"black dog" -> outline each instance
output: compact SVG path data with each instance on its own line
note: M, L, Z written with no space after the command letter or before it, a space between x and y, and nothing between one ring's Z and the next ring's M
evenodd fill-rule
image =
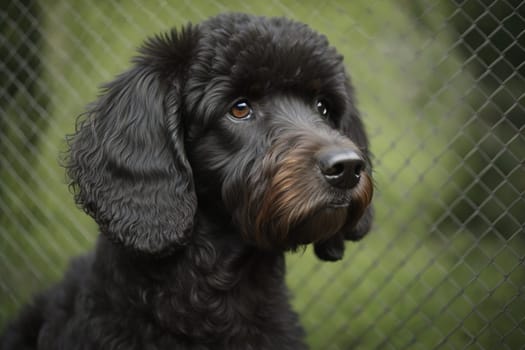
M2 349L127 349L304 349L303 332L296 315L290 308L285 280L284 252L312 243L320 260L339 260L343 255L344 239L358 240L370 229L372 184L367 139L354 102L351 85L343 66L343 59L325 39L305 25L282 18L267 18L229 13L146 41L132 68L104 87L104 92L79 122L76 134L70 138L67 168L79 205L98 222L101 234L94 254L75 260L62 283L36 298L7 329L0 343Z

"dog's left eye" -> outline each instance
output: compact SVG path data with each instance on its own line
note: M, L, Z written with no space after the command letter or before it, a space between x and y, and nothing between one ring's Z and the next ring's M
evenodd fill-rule
M248 101L244 100L240 100L235 103L232 107L229 112L230 116L238 120L242 120L250 118L252 114L252 109Z
M322 100L317 100L316 102L316 106L317 110L322 117L327 118L329 115L329 110L326 102Z

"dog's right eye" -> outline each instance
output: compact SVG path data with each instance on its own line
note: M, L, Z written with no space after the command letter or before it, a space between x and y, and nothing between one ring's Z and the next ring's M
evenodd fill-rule
M316 107L319 114L324 118L328 118L329 116L329 110L327 104L324 100L317 100L316 103Z
M242 120L249 119L252 115L252 109L248 101L244 100L240 100L235 103L232 107L229 112L230 116L237 120Z

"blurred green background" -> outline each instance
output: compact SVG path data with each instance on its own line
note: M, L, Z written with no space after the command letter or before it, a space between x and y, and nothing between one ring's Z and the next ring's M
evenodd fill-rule
M228 10L295 18L324 33L343 55L355 85L360 109L371 139L377 185L375 199L377 216L373 232L362 243L348 244L345 260L335 263L319 263L309 250L288 257L288 281L312 349L519 349L525 345L525 135L525 5L512 0L420 1L384 1L356 0L178 1L78 0L0 1L0 261L0 328L32 294L59 279L70 257L92 248L97 232L93 221L75 207L59 160L65 148L65 135L73 133L75 121L87 103L96 98L99 86L130 65L129 59L145 37Z

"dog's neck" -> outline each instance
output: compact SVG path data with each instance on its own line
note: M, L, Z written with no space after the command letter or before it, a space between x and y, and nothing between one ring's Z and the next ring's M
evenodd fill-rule
M113 309L121 314L132 307L142 311L145 318L151 319L153 323L175 334L192 335L199 338L220 337L217 331L222 328L225 335L232 332L228 325L246 324L247 328L280 327L274 323L278 317L264 313L266 303L273 304L272 310L290 310L287 299L287 292L284 281L284 253L264 252L246 244L235 234L224 232L224 227L210 227L207 222L201 221L196 227L194 239L190 244L167 257L157 258L138 256L125 250L116 243L108 241L103 235L99 238L94 266L94 276L98 281L92 285L103 285L112 287L94 291L94 298L108 304L99 306ZM282 304L277 309L274 304ZM208 324L203 324L202 320L207 320ZM157 309L151 310L152 304Z

